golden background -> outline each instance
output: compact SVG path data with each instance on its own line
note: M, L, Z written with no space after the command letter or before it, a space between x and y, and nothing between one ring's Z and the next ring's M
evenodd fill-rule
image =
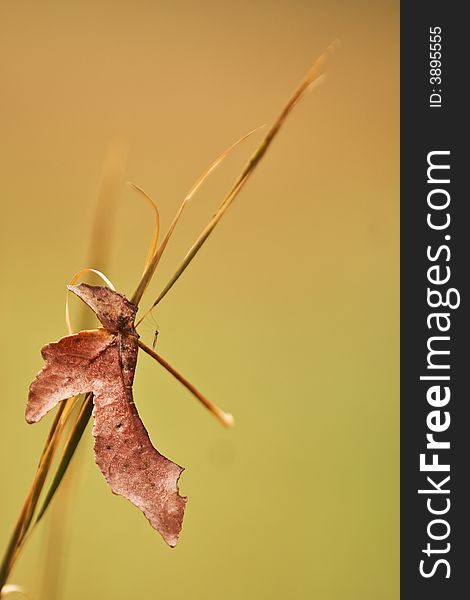
M64 285L87 261L91 225L105 157L111 151L127 158L124 180L136 181L159 202L164 229L193 181L226 146L252 128L271 121L314 59L337 37L342 43L324 85L301 102L255 175L198 256L155 313L159 328L158 350L215 401L236 415L237 428L224 431L175 380L144 354L139 357L134 398L157 449L186 468L180 491L190 497L179 547L171 551L136 508L111 493L93 460L91 433L87 431L69 484L71 510L67 521L60 511L34 534L10 579L44 600L156 598L175 599L398 599L398 266L399 18L397 1L248 1L21 2L0 4L0 163L2 211L0 238L2 342L0 353L2 388L0 454L0 543L3 550L32 477L53 414L34 427L23 422L28 385L42 364L40 347L64 335ZM152 212L125 184L119 186L108 275L120 291L131 294L140 276L152 227ZM224 163L191 204L143 304L148 304L172 272L237 175L258 140L252 138ZM153 324L140 333L151 344Z

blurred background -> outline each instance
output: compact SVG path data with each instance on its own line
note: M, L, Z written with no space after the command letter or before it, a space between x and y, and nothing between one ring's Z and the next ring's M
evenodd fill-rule
M0 349L2 387L0 453L0 546L3 551L34 472L53 414L34 426L25 425L24 410L29 383L43 364L39 348L65 334L64 313L65 286L75 272L87 265L93 217L107 162L116 170L115 201L109 211L105 244L110 256L106 272L119 290L131 296L142 270L153 223L152 211L124 182L132 179L159 203L164 230L194 180L228 144L259 124L270 123L312 62L337 37L342 43L323 86L301 102L256 173L191 266L155 312L159 351L212 399L237 417L236 429L225 431L171 376L144 354L139 357L134 398L156 448L186 468L179 487L190 498L178 548L171 551L134 506L112 495L93 460L91 430L86 432L68 484L69 509L60 499L28 544L9 580L48 600L151 598L179 599L398 599L399 484L398 375L399 5L397 1L256 0L31 2L0 4L0 160L1 206L0 243L2 343ZM258 133L237 150L209 180L188 210L141 306L150 304L223 197L262 135ZM156 324L149 320L140 333L150 345ZM81 310L74 299L72 306L76 323Z

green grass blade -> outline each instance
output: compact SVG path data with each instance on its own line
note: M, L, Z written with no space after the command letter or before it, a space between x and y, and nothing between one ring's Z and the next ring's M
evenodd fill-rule
M36 517L33 528L40 522L51 502L64 476L89 421L92 413L93 403L91 394L87 394L84 400L75 424L65 445L63 452L62 457L50 486Z

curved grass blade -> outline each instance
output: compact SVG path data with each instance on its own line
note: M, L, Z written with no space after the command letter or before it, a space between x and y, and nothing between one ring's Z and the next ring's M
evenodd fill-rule
M154 201L144 190L144 189L132 182L128 182L128 185L140 194L142 195L142 197L148 201L154 211L155 221L154 228L152 234L151 242L148 251L143 273L144 274L152 260L156 252L160 230L160 216L159 211L157 205Z
M216 159L202 174L193 185L185 197L162 242L155 253L152 260L147 266L135 292L131 300L134 304L138 305L152 277L171 236L185 208L195 194L211 174L239 144L240 144L260 128L256 128L246 134L231 145L220 155ZM142 319L135 324L137 326Z

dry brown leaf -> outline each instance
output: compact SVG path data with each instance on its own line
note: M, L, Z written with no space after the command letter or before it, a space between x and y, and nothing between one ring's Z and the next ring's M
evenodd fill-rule
M152 445L134 404L132 390L138 350L138 335L134 327L136 307L123 296L105 287L80 284L68 288L83 300L96 314L103 327L93 330L85 330L45 346L41 351L46 364L31 384L26 412L27 423L37 422L60 401L77 394L92 392L94 399L94 424L93 428L95 460L114 493L125 497L141 510L170 546L175 546L181 529L186 500L178 494L178 480L183 469L159 453Z

